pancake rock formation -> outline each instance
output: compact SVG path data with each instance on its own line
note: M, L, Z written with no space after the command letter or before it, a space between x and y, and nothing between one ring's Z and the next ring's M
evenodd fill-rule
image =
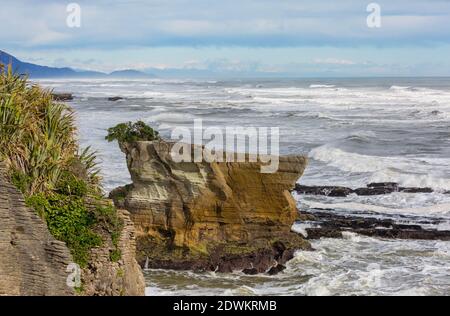
M132 296L145 295L145 281L141 270L135 258L136 247L134 226L130 219L128 212L118 209L119 216L123 223L123 228L118 240L118 248L121 253L121 259L117 262L111 262L110 253L114 248L111 241L104 236L105 242L102 246L91 250L91 258L87 267L80 272L83 291L77 294L67 281L73 279L73 260L69 250L64 242L56 240L50 233L45 222L38 216L34 210L25 206L23 195L6 179L4 167L0 161L0 255L0 295L31 296L63 296L79 294L87 296L109 295L114 296L125 295Z
M127 163L133 183L112 191L111 196L117 207L128 209L137 231L137 258L140 265L152 268L166 268L170 269L229 272L238 269L250 274L268 272L283 271L282 265L291 258L296 249L310 249L309 243L296 233L291 232L291 227L298 215L296 204L290 192L304 171L307 161L304 156L289 156L279 157L279 167L276 173L261 173L261 162L174 162L171 156L172 143L161 141L137 142L120 144L122 150L126 155Z
M44 221L36 215L35 211L26 207L21 193L11 184L7 181L4 175L4 168L0 162L0 287L0 295L24 295L28 296L57 295L74 295L73 290L67 286L66 281L70 272L66 272L68 265L73 261L65 243L58 241L51 236Z
M114 249L111 238L107 234L103 235L103 246L91 249L91 258L88 267L83 269L82 273L83 289L82 295L87 296L145 296L145 280L141 269L136 260L136 247L134 226L130 219L128 211L123 210L118 210L119 217L124 224L118 239L118 249L122 257L116 262L110 261L110 254Z

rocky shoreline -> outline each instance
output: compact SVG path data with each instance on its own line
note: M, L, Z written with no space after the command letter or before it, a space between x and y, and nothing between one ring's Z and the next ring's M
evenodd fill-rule
M450 231L446 230L427 229L420 225L437 225L441 221L434 219L423 219L417 223L411 224L402 224L395 220L351 215L340 215L332 210L321 209L307 212L301 211L299 217L303 223L311 227L304 228L307 234L306 238L310 240L325 238L342 238L344 232L351 232L370 237L374 237L388 239L404 239L427 240L435 240L450 241Z
M450 240L450 230L439 230L426 227L435 227L438 225L447 223L448 220L434 217L403 215L398 214L393 216L371 212L357 212L354 214L349 214L332 209L320 208L299 211L298 223L302 223L305 227L303 233L307 235L306 239L335 238L342 238L344 232L351 232L366 236L388 239L440 240L446 241ZM340 186L305 186L297 184L294 190L297 194L310 195L316 195L332 197L346 197L351 194L355 194L361 196L369 196L389 194L396 192L409 193L433 193L432 188L402 187L395 183L372 183L363 188L353 189ZM449 194L449 192L441 192L445 194Z

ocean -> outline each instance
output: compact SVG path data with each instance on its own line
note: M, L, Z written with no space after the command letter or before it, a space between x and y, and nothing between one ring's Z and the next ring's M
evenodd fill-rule
M105 141L106 129L124 121L142 120L158 130L163 137L170 137L172 129L179 126L192 127L194 119L202 119L204 126L280 127L280 154L305 154L311 159L304 176L298 182L304 185L340 185L354 188L363 187L372 182L396 182L407 187L432 187L434 193L395 193L387 195L365 197L353 195L343 198L295 195L300 209L330 208L340 214L365 214L382 218L406 219L412 223L427 219L440 219L440 223L431 228L450 231L450 194L443 193L450 190L450 78L355 78L346 79L167 80L163 79L139 80L94 80L84 79L38 80L39 83L56 91L73 93L75 98L70 104L75 110L79 128L79 138L82 146L90 146L100 154L105 192L131 182L126 166L125 158L116 144ZM275 276L257 275L180 272L160 270L146 270L147 295L450 295L450 241L387 240L346 233L343 239L322 239L311 242L316 251L298 251L283 273ZM112 102L106 98L120 96L123 100ZM302 224L294 224L293 230L303 231Z

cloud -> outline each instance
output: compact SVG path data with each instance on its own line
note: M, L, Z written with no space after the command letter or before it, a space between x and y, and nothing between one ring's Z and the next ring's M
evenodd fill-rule
M9 32L0 32L0 42L7 46L16 47L46 48L51 47L100 48L147 46L220 46L271 47L321 46L351 47L361 45L386 46L411 45L427 45L443 43L450 43L450 29L447 24L450 19L450 1L440 0L422 1L418 0L378 1L382 10L382 27L378 29L368 28L366 24L367 13L366 8L369 1L358 0L338 1L324 0L310 1L288 0L281 1L271 0L237 0L217 1L213 4L208 0L145 0L96 1L78 0L82 10L82 28L69 28L66 24L66 3L54 0L43 0L31 3L25 0L3 0L1 13L2 27Z
M338 65L354 65L357 63L355 62L350 60L333 58L329 58L321 59L319 58L314 60L314 63L319 64Z

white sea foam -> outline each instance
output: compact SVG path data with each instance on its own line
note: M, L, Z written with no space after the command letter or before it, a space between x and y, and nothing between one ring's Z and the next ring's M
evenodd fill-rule
M312 84L309 86L311 89L320 88L332 88L336 87L335 85L331 85L319 84Z
M397 182L403 186L416 187L430 187L439 190L450 190L450 179L445 176L447 168L450 164L450 159L440 158L413 158L372 156L348 152L338 148L329 145L325 145L316 148L310 151L309 157L315 160L323 162L332 167L334 167L346 172L355 173L369 173L368 182ZM436 176L441 170L442 177Z

